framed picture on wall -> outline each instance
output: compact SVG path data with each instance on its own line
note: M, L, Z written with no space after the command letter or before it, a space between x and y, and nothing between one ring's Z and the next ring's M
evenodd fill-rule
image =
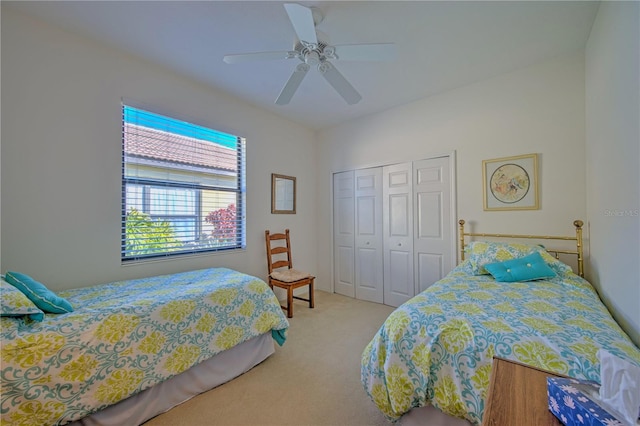
M537 162L537 153L517 156L500 158L487 160L483 160L482 168L483 174L483 198L485 211L500 210L534 210L539 209Z

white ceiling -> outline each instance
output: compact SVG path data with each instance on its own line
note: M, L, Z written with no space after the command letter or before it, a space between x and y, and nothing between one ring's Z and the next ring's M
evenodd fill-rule
M328 35L331 44L395 42L398 56L392 62L358 62L334 61L335 65L364 98L356 105L349 106L314 69L310 71L288 106L276 106L274 102L297 63L296 59L226 65L222 59L224 54L288 50L293 48L294 31L281 1L77 1L11 2L3 1L3 7L7 5L76 32L140 56L313 129L319 129L383 110L584 48L599 3L591 1L512 1L508 2L462 1L302 1L303 6L317 6L325 16L317 29Z

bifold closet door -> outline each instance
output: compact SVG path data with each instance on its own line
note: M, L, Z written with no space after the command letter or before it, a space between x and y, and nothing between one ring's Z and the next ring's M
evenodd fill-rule
M454 166L449 155L430 159L338 173L333 175L334 265L334 291L339 294L397 307L428 287L451 270L455 264L455 231L452 202L454 191L451 175Z
M413 214L412 163L402 163L383 167L383 242L384 294L384 304L396 307L414 296L413 235Z
M414 253L416 294L421 292L440 279L453 268L452 243L451 182L449 157L441 157L413 162L414 221L415 225Z
M354 253L355 241L354 226L355 222L354 217L354 171L348 171L334 174L333 181L333 191L334 247L334 292L340 294L351 297L355 297L355 257Z
M383 222L382 215L382 168L377 167L373 168L355 170L355 280L356 284L355 293L357 299L380 303L383 303L383 260L382 248L383 244L382 231Z

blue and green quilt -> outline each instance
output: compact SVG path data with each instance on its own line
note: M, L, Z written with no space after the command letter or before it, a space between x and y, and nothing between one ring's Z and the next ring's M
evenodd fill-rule
M564 272L552 279L524 282L497 282L489 275L474 275L467 260L459 265L447 276L401 306L391 314L365 349L362 356L361 380L368 395L389 420L395 421L414 407L431 405L452 416L465 419L478 426L482 421L493 356L497 356L576 378L599 381L600 367L596 354L600 347L627 361L640 365L640 352L611 316L590 283L572 272Z
M46 314L43 322L35 322L26 318L1 317L1 423L5 425L55 425L79 419L166 380L223 351L264 333L271 333L280 344L284 343L288 323L272 290L261 279L225 268L214 268L120 282L66 291L57 293L73 304L74 312L63 314Z

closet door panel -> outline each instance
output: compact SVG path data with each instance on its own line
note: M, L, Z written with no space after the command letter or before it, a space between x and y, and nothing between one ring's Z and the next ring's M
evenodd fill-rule
M417 253L417 268L419 272L417 280L417 290L416 294L425 290L432 284L440 279L444 276L443 261L443 256L437 254Z
M389 195L389 207L388 211L389 223L389 235L393 237L404 238L408 238L411 232L410 225L410 214L411 210L410 206L411 200L410 194L403 193L405 194L395 194Z
M354 257L353 247L343 246L337 246L337 258L340 260L336 268L336 277L337 283L346 288L353 287L354 267L354 263L346 260L355 258ZM336 287L336 293L344 294L349 296L350 291L340 292Z
M382 225L382 168L374 168L355 170L355 269L355 295L357 299L383 303Z
M334 194L334 210L333 214L334 220L334 291L339 294L355 298L355 234L354 230L355 226L354 213L354 171L349 171L334 174L333 190Z
M414 162L414 207L415 229L414 251L416 266L415 272L416 294L424 290L443 277L453 268L451 257L452 249L451 216L451 190L449 166L449 157L442 157Z
M405 250L401 250L389 249L389 278L384 282L386 295L385 304L392 306L398 306L413 296L413 284L412 253Z
M391 306L399 306L414 295L413 236L412 180L412 169L411 162L383 167L383 214L386 218L383 222L384 234L384 303Z
M442 207L442 194L435 192L425 192L417 194L416 198L417 202L417 217L424 220L417 220L417 233L416 235L418 239L425 239L430 238L441 239L443 234Z
M356 274L357 278L356 298L363 300L368 300L366 297L369 292L382 294L378 284L381 281L377 269L369 266L379 263L378 257L381 253L377 250L372 250L358 247L356 257L358 261ZM369 300L382 303L382 300Z
M358 216L356 220L358 233L358 237L364 237L371 236L376 234L376 219L375 204L376 200L375 197L365 197L361 196L357 198L357 208Z

